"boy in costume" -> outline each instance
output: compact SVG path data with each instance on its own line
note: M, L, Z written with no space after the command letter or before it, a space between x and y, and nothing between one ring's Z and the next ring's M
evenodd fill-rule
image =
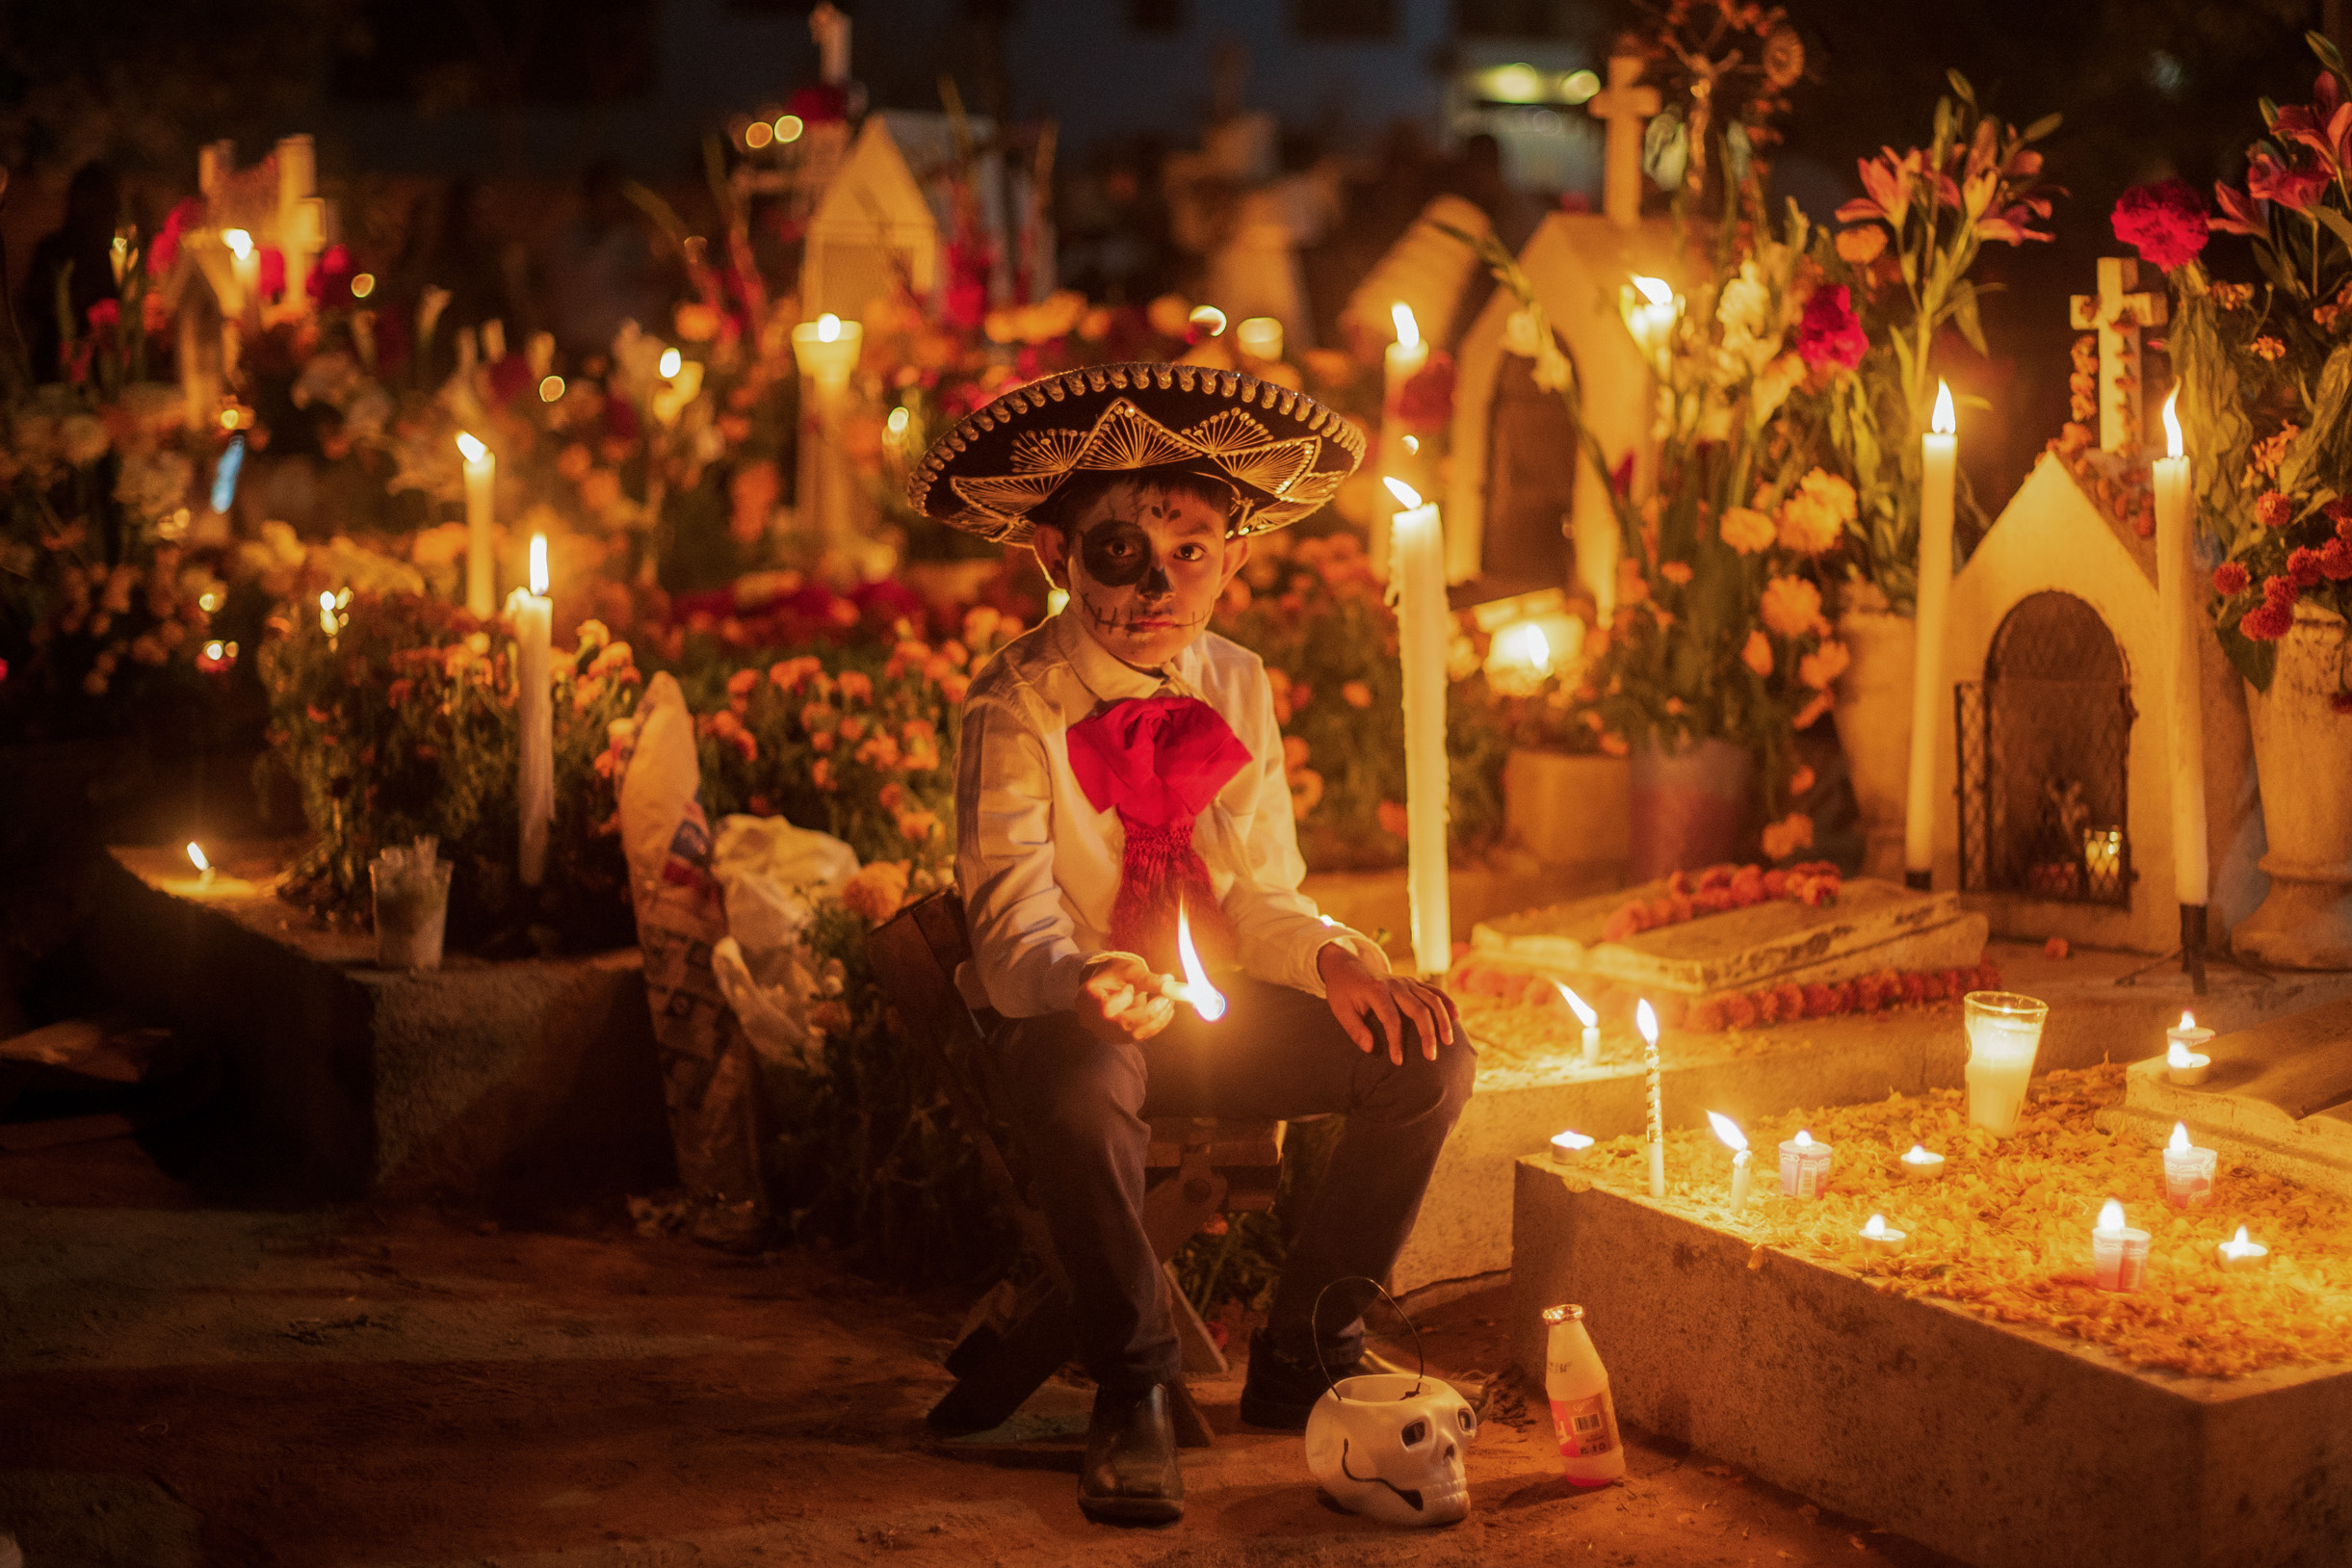
M1047 575L1069 594L1064 610L1005 648L973 681L963 711L957 779L957 874L975 955L957 980L975 1011L1003 1019L991 1040L1072 1296L1080 1360L1099 1385L1081 1475L1081 1505L1094 1518L1165 1523L1181 1516L1182 1491L1165 1387L1181 1370L1161 1270L1140 1223L1149 1116L1345 1114L1345 1131L1293 1246L1265 1327L1253 1336L1241 1415L1254 1424L1299 1430L1327 1381L1358 1370L1367 1289L1339 1285L1316 1325L1317 1295L1333 1281L1385 1276L1411 1225L1443 1141L1470 1093L1476 1059L1442 991L1392 973L1373 942L1322 919L1306 897L1271 692L1259 657L1206 630L1212 609L1248 555L1248 537L1316 511L1353 469L1364 444L1354 426L1299 393L1231 372L1161 364L1089 368L1034 382L982 408L935 445L909 483L916 509L992 539L1032 543ZM1208 960L1230 1002L1216 1022L1170 1000L1178 909Z

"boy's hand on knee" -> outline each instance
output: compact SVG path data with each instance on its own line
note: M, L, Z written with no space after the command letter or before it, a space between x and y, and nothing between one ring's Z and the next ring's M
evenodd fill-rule
M1174 1017L1174 1003L1162 992L1166 980L1131 955L1117 953L1096 960L1086 968L1074 1007L1081 1024L1092 1036L1105 1041L1140 1043L1158 1034Z
M1393 1064L1402 1065L1404 1026L1409 1023L1419 1037L1424 1058L1435 1061L1440 1044L1452 1045L1458 1029L1458 1015L1451 998L1442 990L1413 979L1376 974L1350 948L1336 942L1325 946L1317 958L1331 1012L1360 1049L1370 1054L1384 1043Z

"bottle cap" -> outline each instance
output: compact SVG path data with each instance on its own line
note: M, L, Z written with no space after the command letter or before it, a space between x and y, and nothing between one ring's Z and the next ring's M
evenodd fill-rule
M1584 1307L1575 1304L1560 1304L1543 1309L1542 1318L1547 1324L1556 1324L1569 1320L1581 1320L1584 1316Z

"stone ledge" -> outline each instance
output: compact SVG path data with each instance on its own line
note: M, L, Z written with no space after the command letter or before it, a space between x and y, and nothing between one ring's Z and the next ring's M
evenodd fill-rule
M2138 1371L2096 1348L2045 1332L1989 1322L1948 1305L1894 1297L1843 1268L1753 1248L1743 1238L1529 1160L1516 1164L1511 1336L1518 1367L1541 1368L1545 1343L1540 1308L1563 1299L1581 1303L1624 1419L1982 1568L2126 1564L2133 1568L2266 1568L2340 1562L2352 1530L2352 1365L2284 1369L2228 1381Z
M118 849L98 867L95 908L79 940L92 976L119 1001L218 1049L258 1133L281 1145L297 1178L325 1196L347 1197L380 1189L457 1191L490 1200L558 1200L588 1183L649 1186L668 1178L670 1152L639 953L631 951L493 963L453 954L441 970L408 973L376 970L372 936L321 930L270 893L279 857L265 846L222 846L215 852L222 875L209 889L198 884L176 850Z

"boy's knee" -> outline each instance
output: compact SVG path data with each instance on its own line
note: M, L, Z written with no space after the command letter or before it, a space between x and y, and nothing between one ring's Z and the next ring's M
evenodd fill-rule
M1031 1038L1015 1040L1004 1062L1007 1078L1021 1086L1016 1090L1033 1133L1064 1146L1101 1141L1115 1128L1132 1128L1138 1120L1146 1084L1140 1053L1133 1047L1097 1040L1077 1027L1074 1020L1039 1039L1042 1032L1023 1031Z

